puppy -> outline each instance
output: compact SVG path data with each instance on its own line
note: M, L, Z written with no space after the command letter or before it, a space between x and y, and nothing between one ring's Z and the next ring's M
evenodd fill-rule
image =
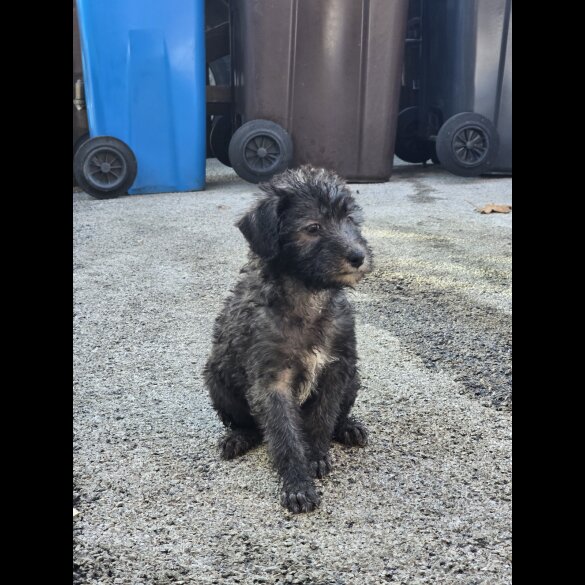
M204 377L214 409L228 430L220 445L221 456L227 460L241 455L265 439L282 481L281 504L294 513L311 511L320 505L313 478L320 478L330 471L329 449L332 438L347 445L365 446L368 434L364 425L349 416L359 388L354 315L344 289L356 285L372 267L372 253L360 230L362 211L339 176L326 170L306 166L286 171L260 187L265 195L236 223L250 246L249 261L241 271L242 275L215 322L212 351L204 370Z

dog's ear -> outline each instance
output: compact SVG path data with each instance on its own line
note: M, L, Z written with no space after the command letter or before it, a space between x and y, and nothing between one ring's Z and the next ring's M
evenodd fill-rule
M261 200L235 224L240 230L248 242L252 251L265 260L273 259L277 255L279 250L278 234L278 198L274 196L268 196Z

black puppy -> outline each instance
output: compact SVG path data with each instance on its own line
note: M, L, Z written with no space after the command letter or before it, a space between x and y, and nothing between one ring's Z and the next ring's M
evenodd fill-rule
M367 429L348 415L354 403L359 386L358 380L354 315L343 288L355 285L372 268L371 251L360 232L361 211L343 181L332 172L305 166L298 169L286 171L260 187L266 194L237 224L251 247L249 262L242 270L242 276L215 323L213 349L204 370L204 376L214 407L223 423L230 429L220 445L222 458L231 459L258 445L264 436L283 482L282 504L294 513L313 510L320 503L312 477L321 477L330 470L329 449L332 438L348 445L366 445Z

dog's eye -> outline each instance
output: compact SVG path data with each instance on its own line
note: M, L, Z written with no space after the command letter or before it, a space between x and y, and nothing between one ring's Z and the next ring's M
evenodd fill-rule
M321 228L320 224L316 223L310 225L305 227L305 231L311 234L316 234Z

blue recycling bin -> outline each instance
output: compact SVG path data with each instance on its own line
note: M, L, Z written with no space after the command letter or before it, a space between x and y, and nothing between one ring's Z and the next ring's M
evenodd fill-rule
M205 54L204 0L77 0L82 52L84 80L90 139L81 145L74 156L74 172L79 185L92 196L101 198L117 196L123 193L136 194L199 190L203 189L205 184L206 136L205 93L206 77Z

